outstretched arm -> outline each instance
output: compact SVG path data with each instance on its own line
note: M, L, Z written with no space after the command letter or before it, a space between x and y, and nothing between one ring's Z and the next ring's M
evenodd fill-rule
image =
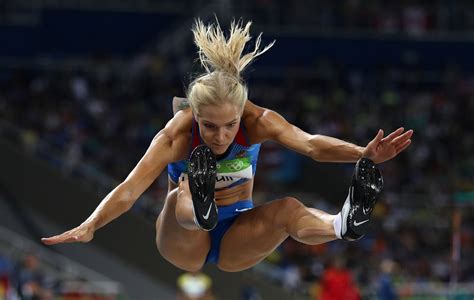
M58 235L42 239L43 243L49 245L60 243L75 242L89 242L93 237L95 231L113 220L130 209L139 197L151 184L159 175L168 163L175 160L176 153L179 153L177 147L181 139L172 139L167 133L166 128L156 135L148 149L142 158L125 180L108 194L94 211L82 224L77 227Z
M371 159L376 163L380 163L393 158L408 147L411 143L412 129L404 132L404 128L400 128L385 137L381 129L374 139L365 147L358 146L332 137L321 135L312 135L291 124L276 112L269 110L263 110L257 121L258 134L262 140L273 140L288 148L308 156L318 161L325 162L354 162L363 157L367 157Z

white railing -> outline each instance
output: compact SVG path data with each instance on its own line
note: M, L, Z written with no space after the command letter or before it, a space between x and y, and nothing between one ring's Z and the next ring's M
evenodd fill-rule
M469 297L468 299L474 299L474 283L467 282L454 284L438 282L407 282L398 285L394 285L395 291L399 297L399 299L434 299L432 298L441 299L465 299L467 298L459 298L460 296ZM362 293L365 298L369 298L376 297L377 294L374 289L362 289Z
M119 295L123 293L123 288L120 283L112 280L103 275L76 262L64 256L40 246L32 241L4 227L0 226L0 252L8 257L17 259L24 255L32 253L39 258L41 262L44 266L46 271L53 272L53 275L62 281L62 292L78 292L90 294L113 295ZM87 280L82 280L84 278Z

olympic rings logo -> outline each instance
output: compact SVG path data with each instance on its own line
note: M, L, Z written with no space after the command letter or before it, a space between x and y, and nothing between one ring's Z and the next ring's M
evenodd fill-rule
M244 162L240 160L237 161L229 162L224 163L226 164L225 165L228 169L239 171L237 170L242 170L245 166Z

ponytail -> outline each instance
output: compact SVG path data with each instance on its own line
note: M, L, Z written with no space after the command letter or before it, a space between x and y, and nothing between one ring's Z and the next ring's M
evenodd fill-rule
M228 39L226 38L219 24L214 24L206 25L199 19L197 19L192 29L194 36L194 41L198 49L199 60L206 72L195 79L190 85L187 92L187 96L194 111L198 112L201 105L216 105L228 102L236 104L242 113L248 94L247 88L240 75L243 70L257 57L264 53L273 46L274 42L271 43L262 50L260 50L261 38L261 34L257 37L253 51L243 54L244 49L246 44L251 38L249 31L251 26L251 22L247 22L245 26L240 22L232 21Z

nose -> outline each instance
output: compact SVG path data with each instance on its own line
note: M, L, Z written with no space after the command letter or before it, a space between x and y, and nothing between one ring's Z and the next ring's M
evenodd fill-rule
M222 144L224 143L226 138L225 137L225 132L221 127L217 132L215 136L215 139L218 144Z

